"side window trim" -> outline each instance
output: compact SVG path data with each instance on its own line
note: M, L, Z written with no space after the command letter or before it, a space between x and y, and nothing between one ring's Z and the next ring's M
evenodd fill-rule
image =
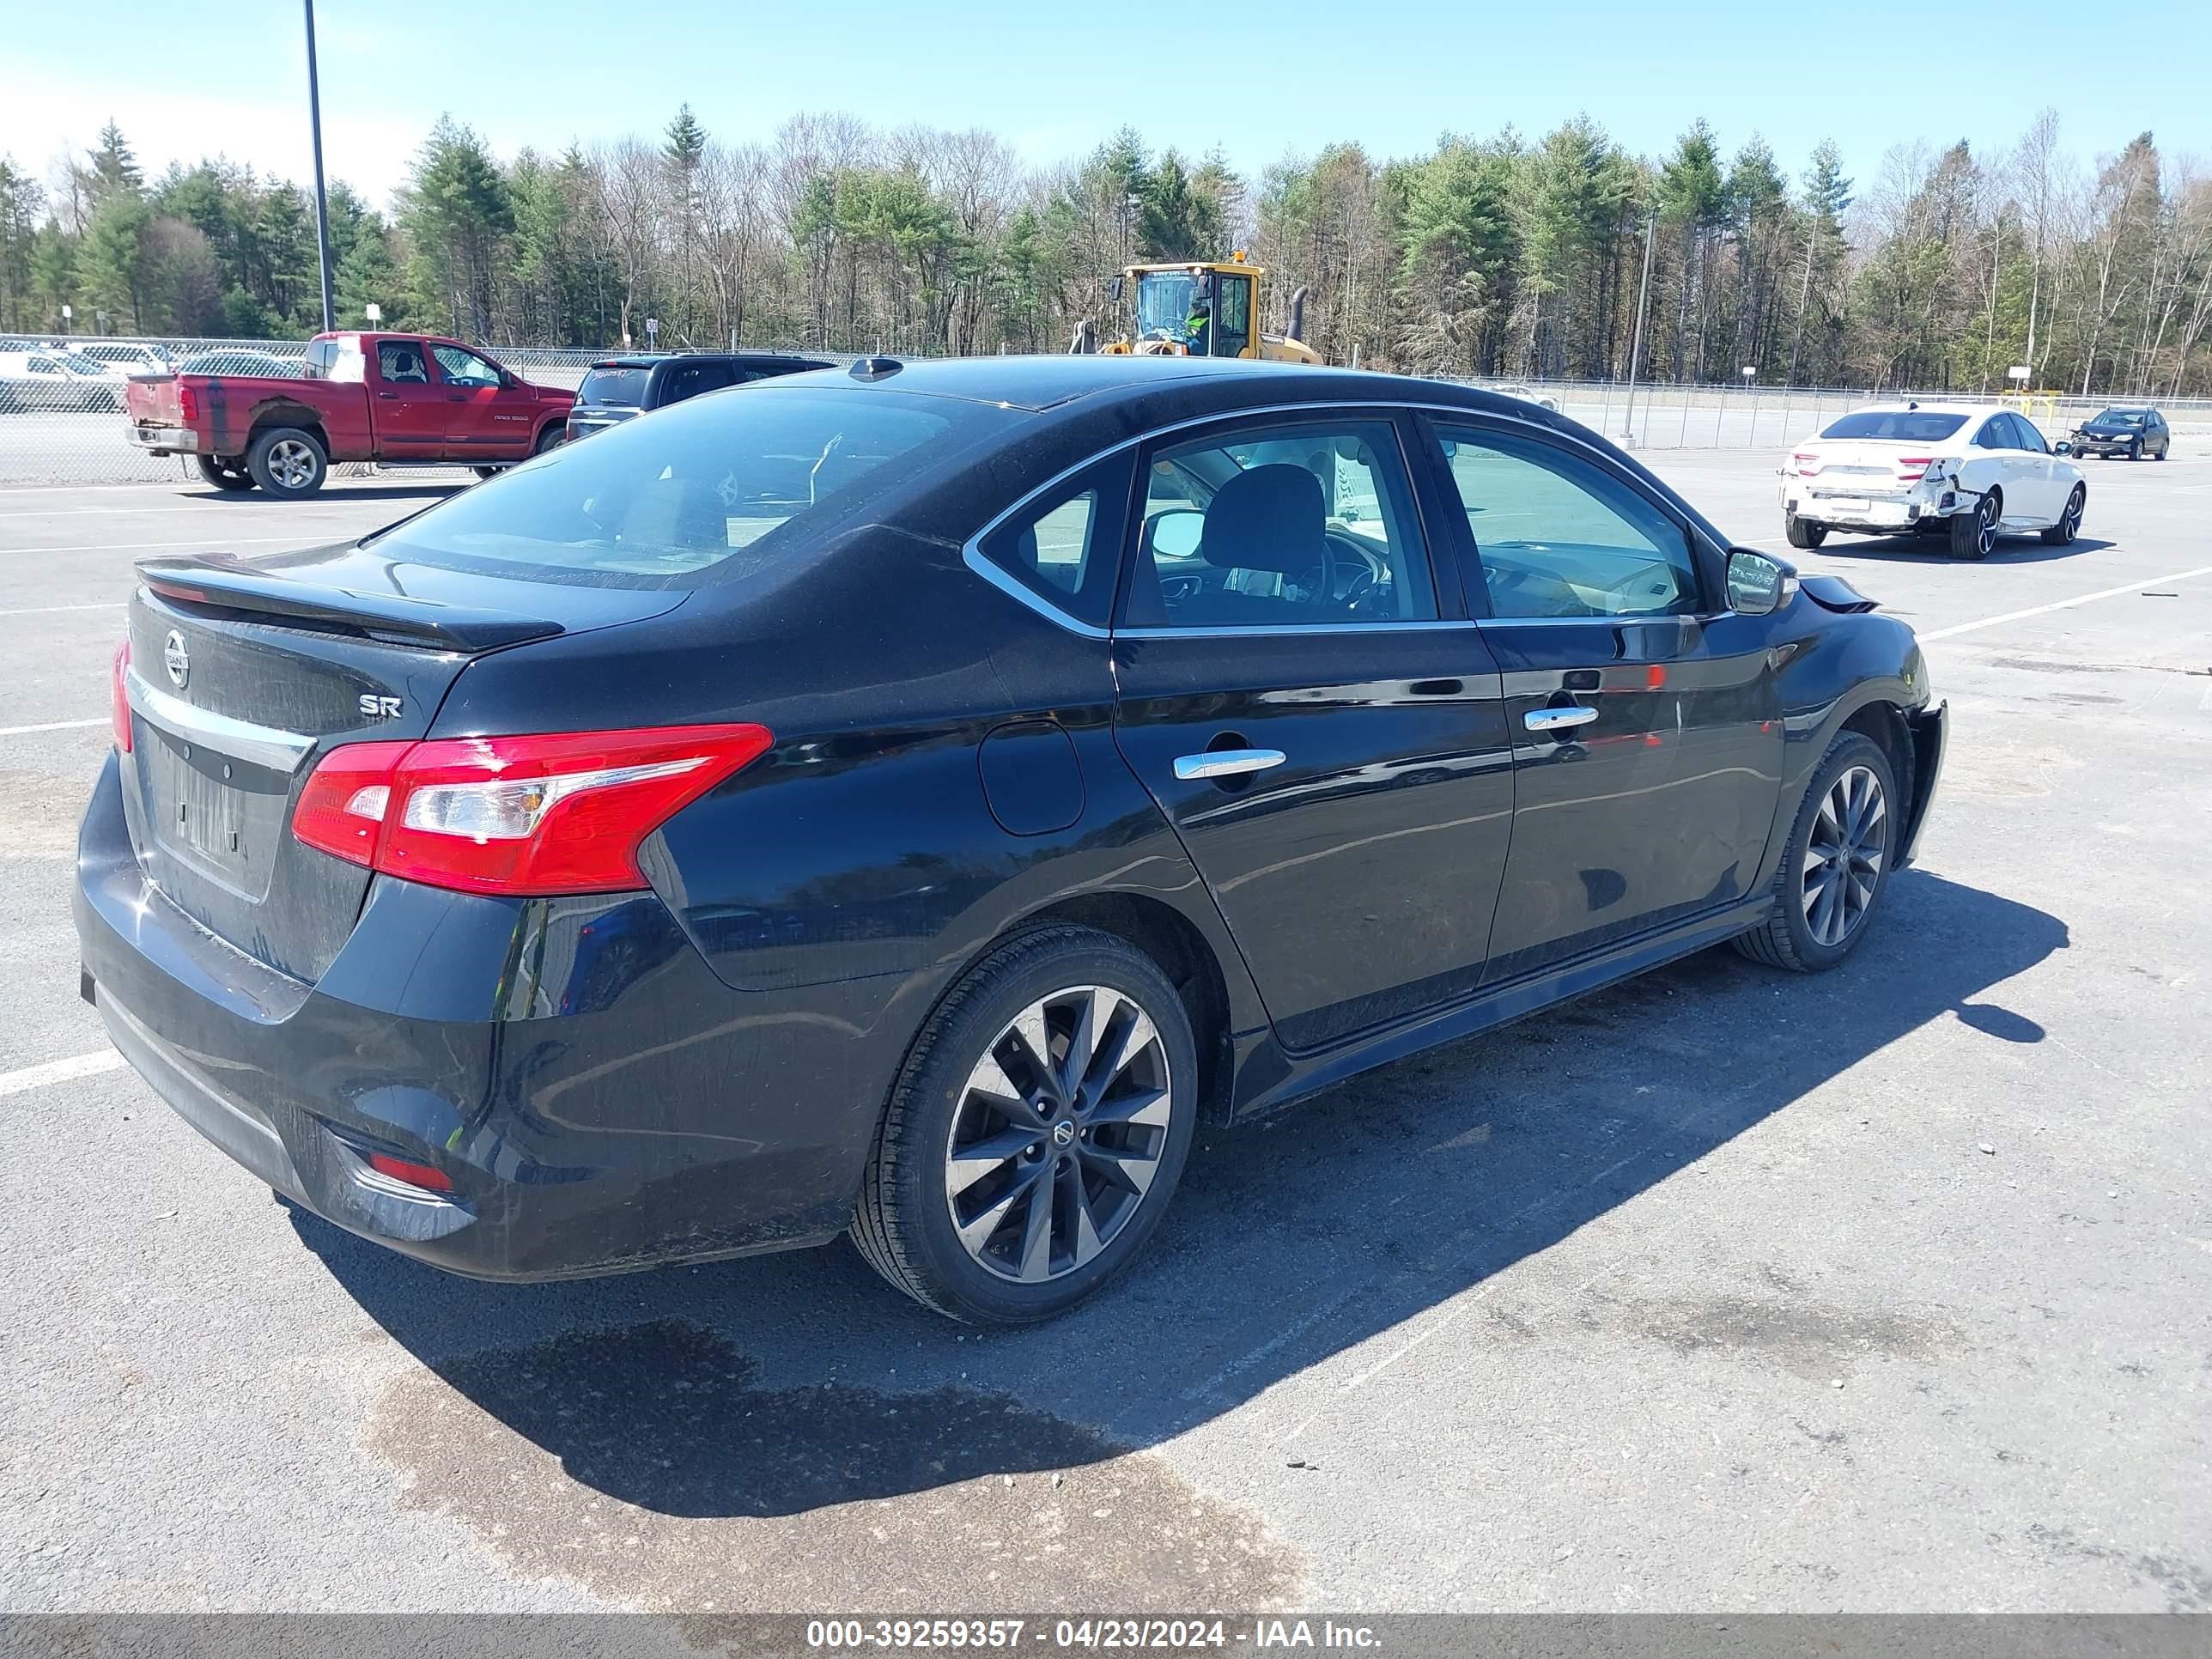
M1458 580L1449 580L1438 563L1439 541L1431 520L1431 493L1422 487L1426 458L1408 424L1409 409L1385 404L1334 404L1243 410L1185 422L1150 434L1130 447L1135 454L1121 552L1121 579L1112 612L1112 635L1128 638L1277 637L1345 630L1426 629L1467 625L1463 610L1452 602L1460 595ZM1402 477L1407 485L1412 531L1418 541L1438 612L1435 618L1375 618L1340 624L1253 625L1221 628L1130 626L1121 621L1128 599L1127 585L1144 527L1143 490L1161 451L1226 441L1243 429L1278 430L1297 425L1386 424L1392 429Z
M1082 637L1103 641L1110 637L1110 627L1086 620L1048 592L1021 580L987 551L985 544L1009 527L1038 517L1078 495L1095 492L1097 520L1092 531L1102 567L1093 580L1103 583L1105 598L1103 614L1110 619L1119 604L1125 562L1129 498L1133 476L1130 463L1137 446L1125 442L1095 453L1050 477L993 518L963 544L963 562L975 574L1055 625ZM1094 473L1097 480L1088 489L1073 488Z
M1477 429L1506 442L1535 446L1590 466L1618 487L1629 491L1677 531L1698 588L1695 611L1668 616L1710 618L1727 612L1711 602L1725 549L1711 547L1698 526L1668 501L1594 447L1559 444L1529 424L1501 422L1477 410L1462 414L1431 408L1420 415L1438 471L1437 488L1453 508L1447 515L1459 532L1466 563L1461 574L1469 614L1482 617L1485 626L1587 624L1606 618L1499 617L1491 611L1479 547L1442 447L1442 426ZM1612 618L1615 621L1662 620L1653 618Z

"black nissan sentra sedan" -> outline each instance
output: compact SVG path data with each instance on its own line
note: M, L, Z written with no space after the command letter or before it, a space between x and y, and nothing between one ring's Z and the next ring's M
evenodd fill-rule
M1638 464L1561 415L1478 391L1363 373L1199 360L1070 357L860 364L694 401L540 459L357 543L278 556L146 562L116 667L114 746L83 820L76 907L85 984L121 1052L187 1121L269 1185L340 1226L440 1267L497 1279L562 1277L814 1243L845 1232L895 1285L957 1318L1019 1322L1060 1310L1125 1269L1163 1220L1199 1125L1250 1114L1723 940L1778 969L1828 969L1857 946L1921 831L1945 738L1912 632L1843 585L1741 549Z

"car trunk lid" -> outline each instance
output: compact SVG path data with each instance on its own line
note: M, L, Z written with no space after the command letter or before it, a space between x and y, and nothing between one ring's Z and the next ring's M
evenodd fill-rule
M1931 459L1947 453L1956 453L1956 441L1933 443L1924 441L1851 440L1817 440L1798 446L1791 456L1791 467L1797 476L1810 481L1814 496L1861 496L1893 494L1908 489L1923 476Z
M681 604L682 592L580 586L480 575L389 561L368 548L338 546L263 560L213 557L144 562L131 608L126 690L131 710L132 752L125 757L125 804L135 847L151 883L198 924L271 968L307 981L319 978L352 929L371 878L368 870L301 844L289 830L298 793L320 757L340 744L422 738L461 670L485 653L565 633L644 619Z

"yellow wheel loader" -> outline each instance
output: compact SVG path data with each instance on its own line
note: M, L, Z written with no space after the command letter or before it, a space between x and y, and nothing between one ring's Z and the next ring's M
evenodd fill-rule
M1114 283L1114 298L1121 299L1125 283L1133 290L1134 337L1097 346L1089 319L1078 325L1072 349L1079 354L1097 350L1113 355L1184 356L1255 358L1319 365L1322 357L1301 339L1305 289L1299 287L1291 296L1289 325L1282 337L1261 333L1264 269L1249 263L1241 249L1225 262L1181 262L1131 266Z

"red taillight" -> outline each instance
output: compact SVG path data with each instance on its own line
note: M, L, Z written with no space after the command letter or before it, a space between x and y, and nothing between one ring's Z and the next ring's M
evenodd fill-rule
M1820 468L1820 459L1818 452L1796 452L1792 457L1792 465L1800 476L1810 476L1818 472Z
M195 389L187 384L179 384L179 419L187 422L196 420L199 413Z
M635 890L648 884L636 860L641 844L667 819L767 750L774 738L758 725L729 725L341 745L326 755L308 780L294 815L294 834L307 845L392 876L456 890L522 896Z
M293 815L293 833L302 843L361 866L374 867L378 836L383 826L396 768L416 744L404 741L345 744L331 750L309 776Z
M448 1176L433 1166L403 1159L381 1152L370 1152L366 1159L371 1169L392 1179L428 1191L447 1194L453 1190L453 1183Z
M111 714L113 739L118 751L125 755L131 753L133 745L131 714L127 695L127 677L131 658L130 641L126 637L117 647L112 659L111 675Z
M1936 457L1899 457L1895 459L1894 466L1901 481L1908 483L1919 482Z

